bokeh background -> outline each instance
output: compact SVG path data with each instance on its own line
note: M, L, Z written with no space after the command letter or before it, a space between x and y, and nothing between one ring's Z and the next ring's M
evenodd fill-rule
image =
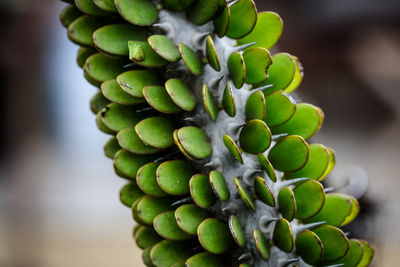
M130 237L133 224L130 211L119 203L118 192L125 182L113 174L112 162L103 156L102 146L108 137L97 130L88 102L96 90L85 81L75 61L77 47L68 41L65 30L58 21L58 14L65 4L58 1L32 0L0 0L0 7L0 218L0 266L10 267L117 266L142 266L140 252ZM348 228L353 236L370 240L376 250L374 266L385 267L398 266L398 254L400 250L400 176L400 0L261 0L256 2L259 10L273 10L281 15L285 23L284 33L277 49L297 55L305 68L305 78L298 92L300 98L320 106L326 113L325 125L313 141L322 142L336 150L337 166L326 182L341 192L351 192L359 198L362 208L360 218Z

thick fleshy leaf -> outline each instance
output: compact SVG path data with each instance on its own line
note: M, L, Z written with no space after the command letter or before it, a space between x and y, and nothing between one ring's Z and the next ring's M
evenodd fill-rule
M117 9L114 3L114 0L93 0L94 4L101 9L108 12L116 13L117 11Z
M279 191L277 198L279 209L281 211L282 215L286 220L291 221L293 220L296 214L297 207L295 197L293 190L290 187L286 186Z
M157 182L157 178L156 173L157 169L160 164L160 163L151 162L144 165L138 170L136 178L136 181L141 190L147 194L148 195L156 197L162 197L167 195L160 187Z
M351 240L350 241L350 246L349 250L345 256L339 260L332 263L333 264L344 264L344 266L351 267L356 267L361 261L363 257L364 252L364 248L362 244L359 240L353 239Z
M102 109L106 107L110 102L107 98L104 97L101 91L98 91L90 100L90 107L91 111L95 114L99 113Z
M226 251L231 247L233 243L233 239L232 237L227 223L214 218L210 218L205 220L199 225L197 233L198 233L198 238L201 245L204 249L214 254L220 254Z
M142 167L145 164L150 162L156 159L155 156L151 155L140 155L134 154L122 149L118 151L115 155L114 160L114 168L118 175L128 179L134 180L136 177L137 172L141 166Z
M148 42L149 44L157 54L166 60L170 62L174 62L178 61L181 57L179 51L171 39L163 35L153 35L148 38Z
M152 2L148 0L115 0L115 4L121 17L133 24L140 26L147 26L152 25L156 21L158 16L156 8Z
M324 114L321 109L310 104L306 103L297 104L296 110L293 116L285 123L279 126L270 128L273 134L288 133L286 134L301 135L305 140L309 138L318 132L323 122Z
M230 8L230 24L226 35L231 38L236 39L242 38L251 32L255 26L257 21L257 10L255 4L252 0L239 0L233 4Z
M243 57L241 53L237 51L238 52L234 52L229 56L227 64L230 75L230 77L235 87L239 89L243 87L246 77L246 68L245 63Z
M342 231L338 228L331 226L327 225L323 225L313 229L312 230L320 239L323 245L324 251L322 259L322 262L330 262L335 261L345 256L348 251L350 246L349 241Z
M336 193L330 193L326 194L326 198L325 203L319 213L307 220L307 222L318 222L322 221L329 225L335 226L339 227L351 213L353 206L352 200L347 196L342 194Z
M213 121L216 121L218 116L219 111L217 103L209 89L206 84L204 84L202 89L202 93L203 103L206 110L210 117Z
M263 121L255 119L247 122L245 126L241 130L239 138L241 148L246 152L253 154L257 154L265 151L271 144L271 133L267 125Z
M266 172L268 176L271 180L271 181L276 182L276 180L277 180L275 171L268 159L263 153L259 153L257 156L257 158L260 164Z
M197 161L200 160L196 158L187 153L186 151L180 142L178 135L178 131L179 130L175 129L173 134L174 142L184 156L193 161Z
M319 182L312 180L308 180L297 185L293 190L296 202L297 207L296 214L296 218L304 220L318 213L322 208L325 202L325 194L323 186Z
M218 1L212 0L197 0L187 11L187 16L190 21L197 25L202 25L206 23L212 19L216 13L218 9L219 5Z
M143 94L145 98L149 105L160 112L168 114L177 113L182 111L172 100L168 94L164 86L146 86L143 90Z
M232 236L234 240L240 247L244 247L246 244L246 236L242 226L240 223L239 219L236 216L232 215L229 218L228 222L229 228L231 232Z
M186 204L179 207L175 210L175 218L178 225L183 231L191 235L192 235L196 236L198 227L202 221L203 221L208 217L207 212L203 209L194 204Z
M323 246L321 241L317 235L314 232L307 230L298 234L295 241L296 251L305 262L311 265L315 265L319 263L321 261L323 254Z
M180 241L164 240L154 245L150 252L150 257L154 265L158 267L171 267L175 263L188 258L191 256L191 244L186 241Z
M236 144L233 140L229 135L224 135L223 138L223 142L225 146L233 156L239 163L243 164L243 159L240 150Z
M276 246L283 251L289 253L293 250L294 246L294 238L292 229L289 222L286 219L282 218L276 222L273 233L273 241L275 246Z
M103 10L98 7L94 4L93 0L74 0L76 7L84 13L88 15L95 16L106 16L110 15L110 13Z
M175 218L174 211L168 211L160 214L155 217L153 223L155 231L161 236L166 239L180 241L178 240L183 240L190 239L192 236L188 234L181 230L178 225Z
M275 145L270 151L268 157L269 160L276 170L283 171L294 171L298 170L303 167L306 163L308 159L309 155L309 149L308 145L302 137L294 135L290 135L279 140Z
M270 248L268 242L268 241L265 236L259 229L255 229L253 232L253 236L258 253L259 253L264 260L268 260L270 257Z
M227 114L231 117L234 117L236 114L236 107L235 100L233 96L232 88L230 83L229 81L226 85L225 89L223 94L222 103L223 108Z
M162 0L163 3L165 7L166 8L173 11L182 11L189 7L195 0Z
M214 28L214 32L221 38L226 35L227 32L229 27L230 21L230 10L226 1L223 1L224 3L223 9L221 13L213 22Z
M187 126L179 129L177 133L181 144L185 151L192 156L198 159L202 159L207 157L211 155L212 151L212 147L209 141L205 132L200 128L195 127L191 126Z
M104 26L96 30L93 35L93 40L96 47L100 50L108 54L120 56L128 56L129 52L128 45L128 41L131 40L146 41L147 37L146 32L143 28L139 27L129 24L125 23L126 24L113 24Z
M115 79L107 81L106 81L101 84L101 90L104 96L111 101L118 104L125 105L133 105L143 103L146 101L142 98L140 98L134 97L128 94L124 91L123 91Z
M272 127L280 125L286 122L295 115L296 107L297 107L293 99L282 91L277 91L267 95L265 95L266 109L266 117L265 121L269 127Z
M95 121L98 128L98 129L104 133L114 135L116 132L108 127L104 124L102 116L102 112L101 111L96 114L96 116Z
M245 64L246 70L246 74L245 81L250 84L254 84L262 82L268 78L267 73L268 68L272 63L272 58L268 50L260 47L255 47L257 48L252 48L244 52L243 57Z
M68 36L71 41L79 45L90 47L93 47L94 45L92 37L93 33L99 28L107 24L107 21L103 19L87 15L83 15L72 22L68 27Z
M114 131L117 132L123 129L135 126L139 121L148 116L149 115L143 112L139 112L132 106L128 106L120 105L113 103L108 105L100 112L103 123L109 128Z
M239 179L235 177L234 180L235 184L240 195L242 199L246 206L247 206L253 210L257 209L256 208L254 201L252 198L251 194L248 192L239 180Z
M201 252L191 257L185 262L185 266L188 267L196 267L201 266L214 267L218 267L225 266L223 262L224 262L224 259L217 255L209 253L210 252Z
M148 247L142 251L142 256L141 254L143 262L147 267L156 267L152 262L150 256L150 252L153 247Z
M99 82L103 82L114 79L116 78L118 74L122 73L124 70L123 66L127 63L125 59L113 59L104 55L100 53L92 55L88 57L84 65L84 71L93 79Z
M76 60L79 67L83 68L85 62L88 57L98 52L96 49L89 47L80 47L78 51Z
M115 155L115 153L121 149L121 148L116 137L113 136L107 141L103 147L104 155L105 153L106 157L113 159Z
M174 123L169 119L165 117L158 116L154 117L150 117L145 119L141 121L135 126L135 130L139 138L147 145L151 146L155 148L167 148L174 145L173 139Z
M294 56L292 56L296 63L296 66L295 75L289 86L288 86L283 90L287 93L290 93L297 89L300 85L303 79L304 74L303 69L303 67L298 58Z
M196 52L186 45L182 43L180 44L179 45L179 51L181 55L183 61L186 66L191 73L195 75L201 75L203 72L203 65L202 61L200 57Z
M221 67L217 52L212 38L209 34L206 39L206 45L205 43L206 50L205 48L206 54L206 56L209 64L214 70L219 71L221 70Z
M75 6L73 5L67 5L60 13L59 17L60 21L64 27L68 28L69 25L78 18L84 14Z
M283 22L279 15L274 12L268 11L266 12L262 12L258 14L257 18L257 22L252 32L243 38L238 40L239 45L245 44L253 42L258 42L253 47L257 46L258 47L263 47L269 49L274 46L274 45L279 39L282 33L283 29Z
M170 160L172 161L167 161L163 163L158 167L157 172L157 181L160 187L166 192L171 195L183 195L189 193L189 181L193 174L193 170L191 166L188 162L181 160Z
M373 258L375 253L373 248L366 242L362 240L359 240L362 245L364 249L364 251L363 256L360 262L357 266L358 267L365 267L369 265Z
M198 174L196 174L191 178L189 182L190 188L190 192L191 196L197 205L202 208L207 208L213 205L217 200L217 199L214 193L210 184L209 179L206 175Z
M147 247L151 247L162 240L162 239L156 232L153 228L153 227L142 226L134 233L134 237L136 241L137 246L142 249L146 249Z
M245 108L246 119L247 121L255 119L263 120L263 122L266 118L266 103L264 95L261 91L256 91L255 93L251 94L246 103Z
M121 130L116 136L121 147L126 150L133 153L142 155L153 154L158 152L162 150L163 149L153 147L146 144L140 139L136 132L134 128L128 128Z
M272 190L271 189L268 185L266 181L261 177L256 177L256 179L254 181L254 189L258 199L268 205L272 207L276 206L275 205L275 197Z
M133 203L143 196L144 196L144 194L136 184L135 182L131 181L123 187L122 187L120 191L119 196L121 203L128 207L131 207Z
M352 204L352 208L351 212L341 224L340 227L344 226L353 221L358 215L360 211L360 206L357 200L352 196L346 196L351 200Z
M136 209L138 213L139 218L146 224L152 226L154 218L160 214L167 211L172 210L171 204L172 202L170 198L157 198L150 196L147 195L140 199L137 205Z
M196 106L196 99L193 93L186 83L185 83L179 79L172 78L174 79L170 79L165 83L165 87L167 92L168 93L172 100L177 106L186 111L192 111Z
M219 199L223 201L228 201L230 197L230 194L229 189L226 183L225 178L222 173L214 170L210 172L209 177L211 186L214 192Z
M154 85L160 85L161 81L159 77L155 72L148 70L131 70L118 75L116 79L122 90L131 95L138 98L143 98L143 88L147 86Z
M157 54L149 44L149 43L142 41L136 41L130 40L129 42L128 40L129 55L129 59L141 66L149 68L155 68L165 66L169 62Z

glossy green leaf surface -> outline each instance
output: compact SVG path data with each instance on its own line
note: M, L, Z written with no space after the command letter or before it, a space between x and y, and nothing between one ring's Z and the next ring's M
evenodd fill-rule
M245 126L241 130L239 138L241 148L246 152L253 154L257 154L265 151L271 144L271 133L267 125L263 121L255 119L247 122Z
M221 67L217 52L212 38L209 34L206 38L206 42L205 46L206 56L209 64L214 70L219 71L220 71Z
M164 0L162 1L165 7L166 8L173 11L182 11L189 7L195 0Z
M141 166L154 160L155 158L154 156L150 155L139 155L131 153L125 150L120 150L115 154L114 161L114 167L117 173L121 176L128 179L135 179L136 177L137 172Z
M268 241L265 236L259 229L255 229L253 232L253 236L258 253L259 253L264 260L268 260L270 257L270 248L268 242Z
M366 242L362 240L359 240L362 245L364 249L363 257L362 258L360 262L357 266L358 267L365 267L369 265L372 260L373 257L375 253L373 248Z
M263 153L259 153L257 156L258 161L262 167L266 172L268 176L271 180L271 181L276 182L276 174L274 169L272 165L269 161L267 157Z
M172 160L164 162L158 167L157 172L157 181L160 187L166 192L171 195L183 195L189 193L189 181L193 174L193 170L191 166L188 162L181 160Z
M296 214L297 208L296 202L293 190L290 187L286 186L279 191L277 198L279 209L281 211L282 215L286 220L291 221L293 220Z
M137 184L143 192L144 192L148 195L156 197L162 197L167 195L160 187L157 182L157 178L156 173L158 167L159 167L160 163L151 162L142 166L138 171L136 176L136 180Z
M142 249L147 249L145 248L150 247L157 243L161 241L162 239L156 232L152 227L142 226L134 233L134 237L136 241L137 246Z
M150 117L145 119L141 121L135 126L135 130L139 138L147 145L151 146L155 148L167 148L173 145L173 139L174 123L169 119L165 117L158 116L154 117Z
M189 182L191 196L196 204L200 207L203 208L207 208L213 205L217 200L217 199L210 184L209 179L206 175L199 174L195 174L197 175L192 176Z
M248 191L247 191L238 178L235 177L234 180L235 184L240 195L245 205L253 210L257 209L256 208L254 201L252 198L252 197Z
M118 104L125 105L132 105L139 104L145 102L145 100L141 98L134 97L128 94L124 91L121 88L115 79L107 81L106 81L101 84L101 90L104 96L111 101Z
M230 10L226 1L222 1L224 2L224 6L222 11L220 15L216 18L214 19L213 23L214 27L214 31L220 38L226 35L227 32L230 24Z
M348 251L350 246L349 241L341 230L332 226L324 225L313 229L312 231L319 237L323 245L324 251L322 259L322 262L328 262L335 261L345 256Z
M118 11L122 18L133 24L140 26L147 26L151 25L156 21L158 16L156 8L152 2L147 0L115 0L115 4Z
M141 66L149 68L155 68L165 66L169 62L157 54L149 44L147 41L136 41L130 40L129 42L128 40L129 55L129 59Z
M226 34L229 38L237 39L241 38L245 36L251 32L255 26L257 21L257 10L255 4L252 0L239 0L233 4L230 8L230 22L228 30Z
M186 66L191 73L195 75L201 75L203 72L203 65L202 61L200 57L196 52L186 45L181 43L180 45L179 43L179 51L181 55L183 61Z
M246 71L246 75L245 79L246 83L253 84L260 83L268 78L267 73L268 68L272 63L272 58L268 50L264 48L256 47L257 48L252 48L244 52L243 57L245 64Z
M213 190L217 197L222 201L228 201L230 197L230 194L228 186L227 186L225 178L222 173L214 170L210 172L209 177L210 183Z
M212 151L212 147L205 132L200 128L195 127L191 126L187 126L179 129L177 133L179 138L180 142L187 153L194 157L198 159L202 159L207 157L211 155Z
M296 218L301 219L306 219L318 213L322 208L325 203L325 195L323 186L319 182L312 180L308 180L297 185L293 190L297 207Z
M143 142L139 137L136 132L134 128L133 127L131 128L127 128L120 131L117 135L118 142L121 147L126 150L133 153L143 155L153 154L158 152L162 150L162 149L150 146L144 143Z
M292 230L290 224L287 220L282 218L276 222L273 233L273 241L275 246L276 246L283 251L289 253L293 250L294 246L294 238Z
M153 225L153 221L155 217L164 212L171 210L171 200L168 198L157 198L150 196L147 195L140 199L137 205L137 210L139 218L146 224L149 225Z
M182 109L186 111L192 111L196 106L196 99L193 93L186 83L185 83L179 79L173 78L171 79L170 79L165 83L165 87L167 92L171 98L174 103Z
M240 247L244 247L246 244L246 236L242 226L240 223L239 219L236 216L232 215L229 218L228 222L229 228L231 232L232 236L234 240Z
M143 98L143 88L147 86L154 85L160 85L161 83L159 76L155 72L148 70L130 70L132 71L127 71L117 76L116 80L122 89L122 90L131 95L138 98Z
M154 245L150 252L150 257L154 265L158 267L171 267L175 263L179 261L184 260L191 256L191 252L188 249L188 245L187 241L180 241L164 240Z
M181 112L182 111L172 100L168 94L164 86L146 86L143 90L143 94L148 104L155 109L163 113L169 114Z
M244 84L246 77L246 68L244 60L242 54L239 52L234 52L229 56L227 64L231 79L236 88L241 89Z
M149 44L157 54L166 60L170 62L174 62L178 61L181 57L179 51L171 39L163 35L153 35L148 38L148 42Z
M64 8L60 13L59 17L60 21L64 27L68 28L69 25L78 18L84 14L75 6L73 5L68 5L64 7Z
M93 0L94 4L101 9L108 12L116 13L117 11L117 9L114 3L114 0Z
M121 203L128 207L131 207L133 203L143 196L144 196L144 194L136 184L135 182L131 181L123 187L122 187L120 191L119 196Z
M218 116L219 111L217 103L214 97L209 89L205 83L202 89L202 93L203 103L206 110L210 117L213 121L216 121Z
M265 121L266 117L266 103L264 95L261 91L257 91L250 95L246 102L245 109L246 119L247 121L256 119Z
M178 225L183 231L191 235L197 236L197 229L201 222L205 220L208 216L206 211L203 209L194 204L186 204L179 207L175 210L175 218Z
M115 153L121 149L121 148L116 137L113 136L107 141L103 147L104 155L105 153L106 157L113 159L115 155Z
M225 266L223 262L223 258L217 255L209 253L210 252L201 252L189 258L185 263L187 267L196 267L201 266L214 267L218 267Z
M84 65L84 70L90 77L99 82L103 82L114 79L116 78L118 74L122 73L124 70L123 66L126 64L126 60L122 59L112 59L100 53L92 55L88 57Z
M233 93L232 88L230 83L228 82L226 85L225 89L223 94L222 103L223 108L227 114L231 117L234 117L236 114L236 105L235 100L233 96Z
M323 246L321 241L317 235L313 232L309 230L307 230L298 234L295 241L296 251L305 262L311 265L316 265L321 261L323 254Z
M210 218L205 220L199 225L197 233L198 233L198 238L201 245L204 249L214 254L220 254L228 250L233 244L233 240L227 223L214 218Z
M85 62L88 57L98 52L96 49L89 47L80 47L78 51L76 60L79 67L83 68Z
M106 12L98 7L94 4L93 0L74 0L76 7L84 13L88 15L95 16L107 16L111 13Z
M276 206L275 205L275 197L272 190L271 189L266 182L262 177L256 177L256 178L254 181L254 189L258 199L268 205L272 207Z
M336 264L344 264L344 266L352 267L356 267L361 261L363 257L364 252L364 248L362 244L359 240L353 239L351 240L350 241L350 246L349 250L344 257L333 263Z
M297 107L293 99L282 91L277 91L267 95L265 95L266 109L266 116L265 121L269 127L272 127L284 124L287 121L294 116Z
M93 47L94 45L92 37L93 33L99 28L108 23L104 19L86 15L84 15L74 20L74 21L68 25L68 36L71 41L79 45Z
M126 128L132 127L136 125L140 121L149 114L141 113L137 112L135 108L132 106L119 105L114 103L108 105L100 112L103 123L109 128L114 131L117 132Z
M197 25L202 25L206 23L211 20L217 11L218 9L218 1L212 0L197 0L190 8L187 12L187 16L190 21Z
M177 223L174 215L175 211L168 211L160 214L155 217L153 223L155 231L162 237L166 239L179 241L180 240L190 239L192 236L186 233L180 228L179 227Z
M232 155L239 163L243 164L243 159L240 150L237 145L232 138L228 135L224 135L223 138L223 142L225 146Z
M110 102L107 98L104 97L101 91L98 91L90 100L90 107L91 111L95 114L99 113L102 109L106 107Z

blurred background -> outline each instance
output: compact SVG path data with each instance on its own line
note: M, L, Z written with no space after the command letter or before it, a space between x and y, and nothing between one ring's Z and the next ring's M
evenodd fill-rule
M15 1L0 0L0 82L1 86L0 109L0 266L10 267L117 266L142 266L140 252L130 237L133 224L130 211L119 203L118 192L125 182L113 174L112 162L103 156L102 146L107 139L96 127L88 102L96 90L85 81L75 61L77 47L67 39L65 30L58 21L58 14L66 4L58 1L23 0ZM355 193L361 203L361 216L345 230L351 231L351 236L370 240L376 251L374 266L385 267L399 266L397 256L400 251L400 193L400 47L400 0L275 0L263 1L256 1L259 10L273 10L281 15L285 23L284 33L278 49L298 56L305 69L305 78L298 92L301 99L320 106L325 112L326 117L323 128L313 141L322 143L336 150L337 166L327 180L328 186L334 186L338 191Z

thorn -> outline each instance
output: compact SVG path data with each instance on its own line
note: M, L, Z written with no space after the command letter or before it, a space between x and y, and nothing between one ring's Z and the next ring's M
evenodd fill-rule
M280 261L279 266L282 267L289 266L291 264L295 263L299 261L299 259L288 259Z
M132 62L133 63L129 63L123 66L123 68L128 68L136 65L136 63Z
M253 258L253 256L250 252L246 252L242 254L241 254L237 260L239 262L247 261Z
M181 199L172 203L171 206L172 207L174 207L179 206L183 204L187 204L194 203L193 199L191 197L188 197Z
M299 182L305 181L311 179L309 178L298 178L294 179L288 180L281 182L279 186L282 188L282 187L291 185L295 184Z
M335 188L333 187L326 187L328 188L324 188L324 192L327 193L335 191Z
M217 90L219 86L221 81L222 81L225 76L223 74L222 76L215 78L212 80L211 80L210 84L210 88L214 90Z
M283 137L285 137L289 135L288 133L284 133L282 134L272 135L272 140L274 141Z
M269 229L270 223L271 223L278 220L278 218L272 217L268 215L265 214L261 216L258 219L257 224L258 222L258 227L264 234L268 234L269 232L268 227Z
M322 225L326 223L325 221L321 221L321 222L312 223L308 224L293 226L293 230L296 235L299 233L312 228Z
M143 108L135 111L138 113L149 111L152 111L154 109L151 107L147 107Z
M206 36L210 35L210 33L208 32L201 32L194 35L191 41L193 48L197 49L198 50L203 50L204 46L203 44L205 40L204 40Z
M274 85L267 85L260 87L256 88L253 90L252 91L252 92L261 91L262 91L269 88L273 86Z
M232 0L234 1L230 1L228 5L229 8L233 5L239 1L240 0Z
M160 157L153 162L159 162L164 161L176 155L181 154L177 151L176 151L174 152L173 152L164 156Z
M347 238L350 234L350 232L344 232L344 234Z
M238 51L242 51L249 47L255 45L253 44L257 44L257 42L252 42L250 43L234 47L233 46L233 50L231 50L231 53Z
M248 186L252 186L254 183L254 179L251 179L252 176L253 178L256 173L261 173L264 171L260 169L258 170L246 169L244 173L243 172L242 181Z
M198 245L189 250L189 254L195 254L203 250L202 246Z
M166 33L166 34L168 38L172 38L175 37L176 33L176 30L172 23L165 21L165 22L153 24L152 26L158 28Z

